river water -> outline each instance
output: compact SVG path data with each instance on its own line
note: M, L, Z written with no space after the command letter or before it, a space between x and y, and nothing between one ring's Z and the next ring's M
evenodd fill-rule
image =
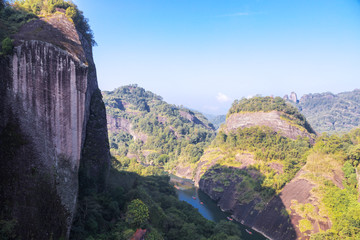
M223 220L227 220L227 217L231 217L230 213L223 212L211 198L199 189L195 187L192 181L190 180L177 177L178 176L171 175L171 182L176 188L178 199L186 202L198 209L199 213L207 219L216 222ZM242 239L249 240L264 240L268 239L261 234L250 228L235 221L233 222L238 224L242 234ZM246 230L250 231L253 234L249 234Z

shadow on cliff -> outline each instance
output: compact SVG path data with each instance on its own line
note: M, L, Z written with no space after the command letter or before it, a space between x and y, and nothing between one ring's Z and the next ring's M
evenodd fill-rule
M277 195L275 189L262 186L266 177L257 170L253 168L239 169L237 168L215 165L206 172L200 180L199 185L200 189L208 195L214 200L218 202L218 204L223 210L231 212L235 219L243 224L253 228L258 231L273 239L277 239L292 240L297 238L297 234L281 197L281 194Z
M8 123L2 128L0 125L0 157L1 161L0 176L0 218L1 236L5 239L58 239L66 236L66 220L68 216L67 212L62 204L55 187L55 178L48 172L44 171L45 167L38 160L38 155L34 147L30 138L22 133L17 119L9 113Z

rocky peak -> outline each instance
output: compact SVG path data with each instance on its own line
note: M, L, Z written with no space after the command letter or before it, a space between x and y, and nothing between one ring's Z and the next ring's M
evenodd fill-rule
M222 126L222 130L226 133L233 131L239 128L247 128L255 126L265 126L270 128L284 136L295 140L299 136L309 138L311 142L314 142L315 137L315 133L307 122L304 116L300 114L298 110L292 105L287 103L280 97L273 98L269 97L255 97L250 99L243 99L234 103L227 116L226 124Z
M295 92L291 92L289 99L293 102L296 103L298 102L297 94Z
M287 95L284 95L283 99L286 101L291 101L295 103L298 103L299 101L297 97L297 94L295 92L291 92L290 96L286 94Z
M46 17L42 17L38 19L31 21L25 24L20 28L19 32L14 35L15 42L15 46L19 45L24 41L34 40L38 40L44 42L49 43L60 48L60 49L64 50L74 58L82 63L87 63L86 58L83 47L81 42L80 37L74 25L63 13L58 12L54 14Z
M282 113L277 111L272 111L270 112L258 112L240 113L236 113L231 115L226 119L226 123L221 129L228 133L235 130L239 128L246 128L256 126L266 126L271 128L275 131L286 137L290 138L294 140L299 136L304 137L308 137L313 144L315 140L315 136L310 133L304 128L288 123L290 122L281 117Z

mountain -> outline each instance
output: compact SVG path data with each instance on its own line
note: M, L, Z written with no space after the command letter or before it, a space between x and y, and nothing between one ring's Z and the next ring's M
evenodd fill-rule
M244 99L234 102L226 118L226 122L219 130L218 134L199 161L195 176L195 180L199 187L213 199L217 201L221 209L229 211L233 214L234 218L274 239L295 239L303 234L298 230L296 219L287 213L289 199L297 199L301 202L306 200L306 184L301 183L291 186L290 191L288 186L299 171L306 163L306 154L314 143L315 135L311 127L297 109L280 98L264 97L255 97L250 99ZM299 191L294 189L304 189Z
M220 129L218 134L199 161L195 176L195 181L204 192L217 202L221 209L231 212L234 219L261 232L272 239L356 239L360 238L358 229L360 209L360 176L359 172L360 152L360 129L354 129L342 136L334 135L322 135L315 140L314 132L306 120L293 105L280 98L260 97L235 101L227 116L226 123ZM292 98L296 100L294 93Z
M302 96L296 105L305 116L317 132L337 133L350 131L351 129L360 125L360 89L356 89L350 92L344 92L337 94L333 94L329 92L325 93L307 94Z
M19 1L11 5L1 1L0 8L2 51L0 58L0 153L1 165L0 176L1 236L10 239L55 239L68 238L73 218L75 214L79 186L79 182L86 178L91 181L94 189L101 192L105 186L110 164L110 158L106 124L105 108L97 84L96 71L92 56L92 37L90 28L80 10L72 2L56 1Z
M122 157L135 158L144 165L159 166L163 167L166 171L172 171L178 175L191 178L194 167L196 163L203 153L204 147L209 144L215 135L215 128L201 113L166 103L161 97L136 85L129 85L114 90L110 92L103 92L103 96L107 111L108 126L111 151L120 161L125 159Z
M204 114L205 117L214 125L215 129L220 129L218 128L222 125L221 124L225 123L226 117L226 115L218 115L208 114Z

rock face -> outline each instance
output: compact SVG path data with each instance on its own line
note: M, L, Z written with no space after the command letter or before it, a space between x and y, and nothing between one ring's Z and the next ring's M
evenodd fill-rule
M232 213L232 217L238 221L262 233L272 239L282 239L287 240L296 239L296 232L290 220L289 216L280 214L284 207L284 202L279 196L275 196L267 205L264 209L260 210L255 206L262 200L257 198L253 199L249 202L244 204L239 204L237 198L244 193L240 192L236 189L238 184L242 182L242 178L237 176L229 176L232 180L230 184L225 186L225 185L215 180L209 175L214 174L223 174L221 171L217 172L216 171L212 173L208 172L204 175L205 177L201 179L199 183L200 189L210 196L213 200L217 201L220 208L225 211L229 211ZM221 189L224 191L220 192L216 189ZM256 173L252 174L256 177Z
M246 128L254 126L267 126L271 128L275 131L283 135L284 136L295 140L298 136L305 137L309 137L310 141L314 143L314 136L310 135L305 129L301 129L297 126L291 124L287 121L281 118L281 113L277 111L272 111L270 112L258 112L238 113L232 114L226 119L226 123L223 129L227 132L233 131L239 128Z
M295 103L299 103L298 102L297 94L295 92L291 92L289 99L293 102Z
M315 232L324 231L331 227L331 223L328 218L315 219L311 219L312 231L301 232L299 228L299 222L303 218L302 213L296 211L306 204L311 204L311 206L315 206L313 215L318 215L320 210L316 207L318 204L318 199L310 191L316 186L302 177L306 172L301 170L294 179L285 186L279 195L274 196L261 210L256 206L261 199L255 198L248 202L240 204L237 199L245 193L241 192L236 186L242 182L242 177L229 174L227 178L233 180L228 184L224 185L221 181L217 181L216 175L224 174L221 170L216 169L211 172L206 172L204 176L199 183L200 189L210 196L214 200L218 202L219 207L223 210L231 212L233 217L238 221L261 232L272 239L282 239L286 240L295 239L309 239L310 234ZM257 172L249 169L249 173L255 178L259 177Z
M316 185L304 178L305 170L300 170L295 177L282 188L280 193L267 195L263 192L274 190L266 187L252 187L250 179L257 182L262 186L265 176L256 166L260 164L264 164L280 175L284 173L284 163L273 161L263 162L255 157L255 153L250 150L245 151L223 146L216 148L208 148L200 160L195 176L195 183L203 191L216 201L222 210L229 211L236 220L262 233L269 238L286 240L299 239L309 239L310 234L325 230L330 228L330 221L323 217L304 219L304 213L300 211L306 205L314 208L314 216L319 216L318 200L311 191ZM257 126L269 127L274 131L285 137L295 140L299 137L308 137L313 144L315 135L310 133L303 127L299 126L285 118L280 111L262 112L247 112L233 113L227 116L226 124L222 126L220 130L227 134L241 128L247 128ZM312 227L310 231L299 226L305 222ZM227 156L227 152L233 153Z
M16 229L23 239L35 238L42 239L68 237L75 209L78 190L78 175L80 164L86 176L90 175L97 181L99 190L105 182L109 164L109 149L107 137L105 108L98 90L95 67L92 59L91 46L77 33L73 24L62 14L57 14L45 20L41 19L32 21L24 25L17 35L13 55L1 60L0 133L1 152L0 152L2 168L0 176L2 183L8 183L1 186L1 205L7 209L6 217L17 221ZM97 148L96 161L90 160L91 150L95 145ZM90 140L93 135L97 136Z
M133 127L131 123L128 119L120 117L114 117L108 114L107 116L108 122L108 128L111 132L118 133L118 132L123 131L130 134L134 139L135 140L141 140L144 144L147 140L148 136L144 133L140 132L135 132L137 131L133 130Z

